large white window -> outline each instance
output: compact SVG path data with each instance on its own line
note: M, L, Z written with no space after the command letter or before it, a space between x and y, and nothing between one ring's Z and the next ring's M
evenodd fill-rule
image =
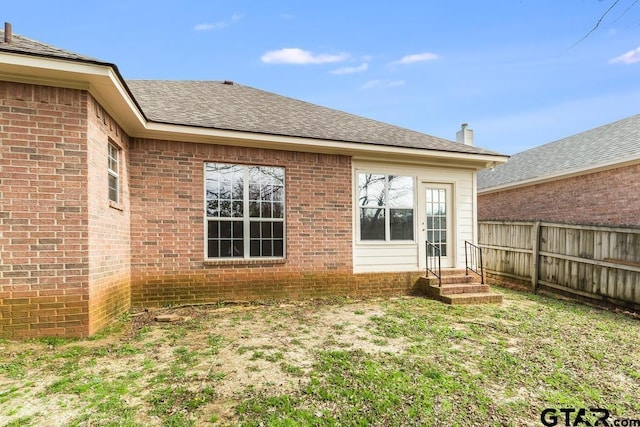
M109 200L118 203L119 201L119 163L120 151L118 147L111 143L108 143L108 196Z
M359 228L361 241L414 241L414 177L405 176L365 173L358 173L358 182Z
M228 258L283 258L285 253L285 187L285 169L280 167L255 166L217 163L205 163L206 256L211 259Z

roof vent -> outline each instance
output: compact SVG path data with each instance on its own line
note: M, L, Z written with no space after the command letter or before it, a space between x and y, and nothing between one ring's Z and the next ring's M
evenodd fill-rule
M473 141L474 137L473 136L473 130L469 129L467 123L462 123L461 128L456 134L456 138L457 142L462 143L466 145L473 146L474 142Z
M228 85L234 85L234 82L229 80L225 80L223 83L223 84Z
M4 27L4 43L10 44L12 41L12 26L9 22L5 22Z

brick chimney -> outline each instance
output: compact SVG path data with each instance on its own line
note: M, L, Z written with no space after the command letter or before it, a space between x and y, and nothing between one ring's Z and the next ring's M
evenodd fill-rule
M5 22L4 27L4 33L3 42L9 45L12 41L12 27L10 23L9 22Z
M462 123L461 128L456 134L456 141L460 143L462 143L466 145L473 146L473 130L469 129L467 123Z

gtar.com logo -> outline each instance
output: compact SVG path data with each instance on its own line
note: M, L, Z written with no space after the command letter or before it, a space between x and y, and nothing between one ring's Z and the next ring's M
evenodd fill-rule
M599 408L546 408L542 411L540 419L543 425L548 427L559 426L610 426L608 421L610 414L607 409ZM589 421L589 418L596 418L595 422Z

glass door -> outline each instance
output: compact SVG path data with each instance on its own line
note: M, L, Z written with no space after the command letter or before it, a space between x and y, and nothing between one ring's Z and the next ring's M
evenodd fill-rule
M432 244L440 250L441 262L442 267L452 267L454 258L453 253L455 248L453 243L452 234L452 205L451 200L452 194L452 188L451 184L434 184L429 183L424 184L425 198L425 208L423 220L424 239ZM428 252L427 255L432 256L433 254Z

